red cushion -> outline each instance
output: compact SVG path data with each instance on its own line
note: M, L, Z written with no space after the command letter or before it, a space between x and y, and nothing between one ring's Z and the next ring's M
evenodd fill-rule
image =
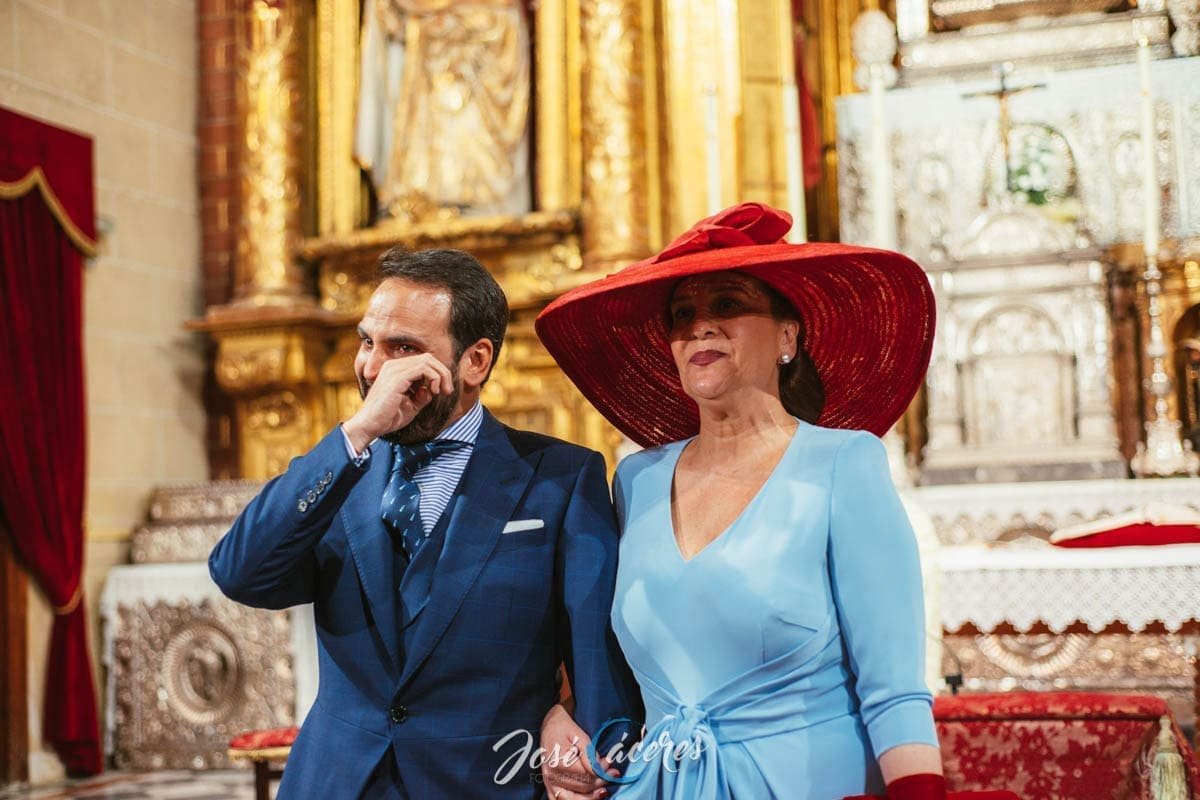
M298 733L298 727L281 728L251 731L241 734L230 741L229 748L237 750L258 750L282 747L290 747L294 742Z
M1146 767L1152 760L1161 717L1170 715L1166 702L1153 696L1060 692L1040 693L1016 692L999 694L973 694L935 698L934 712L947 784L957 790L983 790L1001 786L1023 798L1058 798L1062 800L1094 800L1101 797L1121 797L1130 800L1147 800L1151 797L1150 774ZM1171 726L1195 798L1200 796L1200 773L1190 747L1177 725Z
M933 710L936 721L965 720L985 720L993 722L1002 720L1095 719L1156 719L1171 712L1165 701L1157 697L1142 695L1123 695L1076 692L1007 692L1003 693L978 693L935 697Z
M985 791L964 791L958 792L952 791L947 794L948 800L1022 800L1017 794L1004 790L987 790ZM843 798L843 800L887 800L886 796L880 795L860 795Z
M1054 542L1058 547L1080 548L1142 546L1200 543L1200 525L1176 524L1156 525L1148 523L1138 523L1123 526L1089 535Z

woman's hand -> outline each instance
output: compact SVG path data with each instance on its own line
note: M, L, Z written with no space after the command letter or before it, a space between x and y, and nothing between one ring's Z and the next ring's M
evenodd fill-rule
M606 782L595 774L587 758L587 748L591 740L576 723L562 704L555 704L545 717L541 729L541 746L545 755L541 772L549 800L597 800L608 796Z
M946 793L940 751L937 747L924 744L906 744L889 749L880 756L879 764L886 785L888 800L944 800Z

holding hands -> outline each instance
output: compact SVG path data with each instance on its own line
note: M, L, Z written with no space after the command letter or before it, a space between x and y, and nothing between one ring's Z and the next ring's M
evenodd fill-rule
M590 740L586 733L577 725L571 715L562 704L555 704L544 718L541 730L541 747L546 756L541 769L543 780L549 800L598 800L609 795L605 780L595 774L588 759L587 750ZM601 757L601 764L607 766L605 758ZM610 769L610 774L617 775L616 771Z

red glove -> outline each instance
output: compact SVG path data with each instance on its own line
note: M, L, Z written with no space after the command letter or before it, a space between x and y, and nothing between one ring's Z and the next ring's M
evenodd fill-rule
M946 783L944 776L931 773L919 773L905 776L897 779L886 785L886 793L887 800L946 800L947 796Z

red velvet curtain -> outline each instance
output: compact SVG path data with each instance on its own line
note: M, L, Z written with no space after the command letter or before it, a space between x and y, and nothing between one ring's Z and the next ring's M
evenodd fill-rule
M95 248L91 139L87 138L0 108L0 388L0 508L16 552L55 610L45 691L44 736L54 747L71 775L95 774L102 769L97 709L87 643L86 609L82 599L84 490L86 441L82 339L82 259Z

